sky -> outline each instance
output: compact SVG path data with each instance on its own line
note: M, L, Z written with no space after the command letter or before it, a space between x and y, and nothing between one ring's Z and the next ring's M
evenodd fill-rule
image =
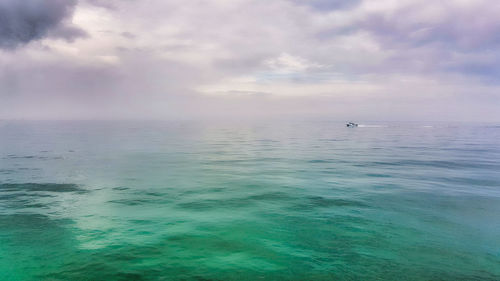
M500 0L173 0L0 0L0 119L159 119L226 118L300 118L319 117L337 120L478 121L500 122Z

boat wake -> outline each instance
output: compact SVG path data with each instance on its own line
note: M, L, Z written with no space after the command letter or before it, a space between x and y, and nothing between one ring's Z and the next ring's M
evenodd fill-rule
M389 126L385 125L367 125L359 124L358 127L365 128L386 128Z

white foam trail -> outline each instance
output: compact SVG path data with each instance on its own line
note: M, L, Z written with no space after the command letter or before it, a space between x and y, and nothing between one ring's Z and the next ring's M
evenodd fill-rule
M358 127L373 128L385 128L389 126L385 125L360 125L362 124L358 125Z

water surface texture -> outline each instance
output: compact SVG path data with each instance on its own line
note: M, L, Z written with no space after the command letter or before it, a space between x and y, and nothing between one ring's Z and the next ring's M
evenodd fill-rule
M384 124L347 128L340 122L235 122L222 124L193 122L108 122L0 121L0 280L500 280L500 126L473 124Z

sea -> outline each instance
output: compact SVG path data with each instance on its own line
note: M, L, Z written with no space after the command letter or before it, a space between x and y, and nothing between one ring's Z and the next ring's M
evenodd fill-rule
M61 280L334 280L500 280L500 125L477 123L360 122L357 128L347 128L344 122L324 120L300 120L139 121L4 121L0 122L0 281Z

